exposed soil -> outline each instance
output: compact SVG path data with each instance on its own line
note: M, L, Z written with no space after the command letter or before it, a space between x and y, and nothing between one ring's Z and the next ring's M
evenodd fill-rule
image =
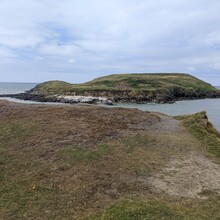
M159 173L154 173L152 177L145 179L140 179L140 181L144 181L147 185L149 183L154 191L160 193L164 192L169 195L179 198L207 198L206 194L212 193L215 194L220 194L220 164L208 158L196 149L193 145L196 145L196 140L189 134L186 131L183 127L180 122L172 118L165 116L161 116L161 123L155 123L154 126L150 127L152 132L159 132L160 134L169 133L175 134L185 141L177 147L184 150L180 155L178 151L172 151L172 149L166 148L170 150L171 159Z
M183 159L174 159L168 163L166 167L160 172L148 179L154 190L158 192L164 192L169 195L181 198L181 197L190 198L207 198L206 194L212 193L220 194L220 165L215 163L202 155L196 154L192 154Z

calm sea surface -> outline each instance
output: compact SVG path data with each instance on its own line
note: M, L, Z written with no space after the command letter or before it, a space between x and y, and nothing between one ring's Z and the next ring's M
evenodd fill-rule
M127 104L117 104L117 107L133 108L137 108L144 111L153 111L165 113L165 114L174 116L177 115L190 114L202 111L206 111L208 115L209 120L212 122L216 129L217 128L220 132L220 99L204 99L200 100L196 100L182 101L177 102L174 104L131 104L133 103Z
M31 89L37 85L36 83L0 83L0 94L12 94L21 93Z
M220 132L220 99L203 99L201 100L196 100L180 101L174 104L117 104L116 107L135 108L146 111L155 111L164 113L172 116L186 114L191 114L197 112L203 111L207 111L207 112L209 119ZM0 94L12 94L24 92L32 88L37 84L34 83L0 83ZM32 102L26 102L22 101L25 103L34 103ZM7 99L9 100L16 101L12 99L11 99Z
M117 107L133 108L137 108L144 111L152 111L161 112L165 114L173 116L186 114L190 114L202 111L206 111L208 115L209 120L212 122L216 129L217 128L220 132L220 99L203 99L199 100L193 100L181 101L177 102L174 104L131 104L133 103L125 104L117 104ZM216 87L220 89L220 86Z

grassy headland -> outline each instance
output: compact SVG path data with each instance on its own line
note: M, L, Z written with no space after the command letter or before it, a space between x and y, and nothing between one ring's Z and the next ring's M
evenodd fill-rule
M57 95L85 95L105 97L111 98L115 101L123 101L127 102L131 101L140 102L166 102L173 101L181 99L191 99L213 97L220 97L220 91L211 85L188 74L162 74L116 74L103 77L95 79L89 82L81 84L71 84L66 82L58 81L51 81L40 84L30 91L34 94Z
M156 113L143 112L136 109L108 108L89 106L49 106L16 104L0 100L0 219L93 219L120 219L124 220L135 219L192 219L217 220L220 216L220 185L219 180L220 176L219 133L212 127L204 113L178 117L178 120L162 114Z

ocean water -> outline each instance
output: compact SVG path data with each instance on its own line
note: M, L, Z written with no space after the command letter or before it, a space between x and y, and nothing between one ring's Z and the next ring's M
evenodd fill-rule
M216 99L209 99L191 100L179 101L174 104L137 104L133 103L119 104L115 105L118 107L132 108L136 108L145 111L151 111L160 112L169 115L174 116L179 115L192 114L197 112L206 111L209 119L217 130L220 131L220 98ZM216 86L216 87L220 89L220 86Z
M13 94L20 93L24 92L33 88L38 84L34 83L0 83L0 92L1 96L3 94Z
M179 101L174 104L135 104L131 103L125 104L118 104L114 107L136 108L137 108L144 111L153 111L160 112L173 116L177 115L190 114L202 111L206 111L210 121L212 122L216 129L220 130L220 99L203 99L199 100L195 100ZM0 94L12 94L24 92L31 89L37 85L34 83L0 83ZM31 104L35 103L37 102L27 101L19 101L24 103ZM7 98L7 100L14 101L18 101L14 99ZM47 104L49 103L45 103L43 104ZM220 90L220 85L219 88Z
M216 99L209 99L193 100L179 101L174 104L132 104L134 103L119 104L115 105L118 107L131 108L137 108L144 111L150 111L161 112L168 115L174 116L179 115L192 114L197 112L206 111L209 119L215 127L216 129L220 131L220 98Z
M0 81L0 95L9 94L13 94L22 93L27 91L33 88L38 84L34 83L1 83ZM27 104L37 104L40 102L29 101L25 100L21 100L13 98L5 97L0 97L0 100L4 99L9 101L22 103ZM62 103L39 103L42 104L59 105Z

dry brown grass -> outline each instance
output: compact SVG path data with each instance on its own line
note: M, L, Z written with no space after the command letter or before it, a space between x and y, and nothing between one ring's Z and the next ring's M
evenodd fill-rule
M157 113L144 112L134 109L107 108L91 106L59 106L25 105L1 101L0 106L0 197L0 219L78 219L98 212L121 199L131 195L141 196L148 199L165 197L172 201L172 196L166 197L166 193L157 194L149 182L148 178L158 173L172 160L186 158L190 151L197 152L198 141L186 131L179 121L167 116Z

